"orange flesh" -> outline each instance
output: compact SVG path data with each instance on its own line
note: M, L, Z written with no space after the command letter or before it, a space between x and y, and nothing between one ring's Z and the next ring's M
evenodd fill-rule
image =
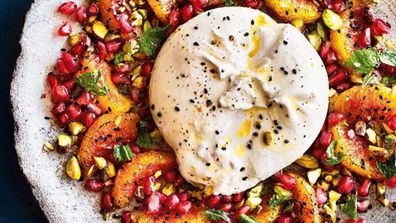
M320 18L321 14L317 5L313 1L307 0L266 0L264 4L271 14L278 19L284 22L291 22L296 19L300 19L304 21L304 23L312 23Z

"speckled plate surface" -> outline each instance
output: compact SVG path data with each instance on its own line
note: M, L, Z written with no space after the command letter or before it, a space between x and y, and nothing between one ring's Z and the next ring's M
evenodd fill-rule
M104 222L99 212L98 196L83 190L82 184L70 181L64 174L64 166L68 157L46 152L42 148L44 142L54 140L56 131L45 117L50 115L50 103L45 80L47 74L51 69L56 60L60 55L60 50L65 43L65 38L57 37L55 33L57 29L67 18L60 15L56 12L57 7L65 0L36 0L27 16L21 40L22 52L17 63L12 84L11 94L16 128L15 135L16 144L15 145L21 167L31 185L34 194L50 222ZM377 6L376 12L379 16L384 18L396 28L396 0L385 0ZM396 222L396 213L374 205L373 209L366 215L370 222ZM74 1L81 4L82 0ZM392 33L395 39L396 33Z

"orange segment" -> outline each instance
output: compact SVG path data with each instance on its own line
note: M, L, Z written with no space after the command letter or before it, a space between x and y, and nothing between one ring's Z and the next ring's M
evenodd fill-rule
M276 18L284 22L291 22L296 19L300 19L304 21L304 23L312 23L319 19L321 15L319 8L313 1L309 0L265 0L265 5L270 13Z

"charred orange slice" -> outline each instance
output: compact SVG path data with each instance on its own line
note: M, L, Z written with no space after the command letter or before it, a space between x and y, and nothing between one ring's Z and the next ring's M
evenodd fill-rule
M112 152L112 146L117 143L126 143L135 140L138 132L137 128L137 124L139 120L138 115L131 113L120 114L114 113L109 113L101 116L90 126L83 138L78 153L78 158L79 162L83 169L84 176L87 176L88 171L94 164L94 157L104 157L108 154Z
M157 18L164 24L168 24L169 22L169 16L171 12L172 9L176 7L176 3L175 0L147 0L148 3L154 12Z
M308 0L266 0L264 4L272 16L283 22L291 22L296 19L300 19L304 21L304 23L313 23L320 18L321 14L318 5L315 4L314 1Z
M128 203L130 198L136 193L137 187L143 179L154 174L157 170L171 170L177 168L177 163L174 154L164 151L157 150L153 150L148 152L138 154L131 162L124 164L122 168L118 172L116 176L112 193L114 200L115 204L120 207L124 207Z
M98 56L89 51L87 51L84 56L81 62L82 68L76 75L76 77L80 75L85 73L99 71L99 72L103 79L104 84L108 85L108 91L106 95L102 96L97 96L96 98L99 104L103 111L107 111L119 113L124 113L130 110L132 106L132 100L118 92L117 87L111 80L111 67L104 61L100 60Z
M273 208L270 208L268 204L268 200L266 200L261 204L261 208L262 208L260 212L253 215L258 222L275 222L276 220L279 216L281 212L280 211L280 206L277 206Z
M120 24L116 16L116 7L119 1L115 0L99 0L98 2L99 8L101 15L101 19L109 28L112 32L119 32L120 30Z
M182 216L179 215L174 212L158 215L151 215L144 211L136 211L132 212L131 217L132 223L186 223L184 222L193 223L208 223L212 222L204 215L204 208L202 207L198 207L193 204L192 210L187 214Z

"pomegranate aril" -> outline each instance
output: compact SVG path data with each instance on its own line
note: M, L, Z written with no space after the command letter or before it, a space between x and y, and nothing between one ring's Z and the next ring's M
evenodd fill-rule
M147 209L149 214L156 214L160 212L161 205L159 196L155 193L152 193L150 197L148 198L146 202L147 202Z
M176 181L177 173L173 171L169 171L167 172L166 172L164 176L167 182L172 183L174 183Z
M111 41L107 43L106 44L106 50L111 53L115 53L119 51L121 47L121 42L117 40L113 40L115 41Z
M242 206L235 211L235 219L239 221L240 220L240 216L243 214L245 214L245 215L250 211L250 207L246 205L245 205L243 206Z
M338 184L337 191L342 194L348 194L353 191L353 190L355 187L355 183L352 177L348 176L343 176L339 182Z
M167 197L166 195L158 191L153 192L156 193L159 198L161 203L164 203L166 201Z
M206 6L208 2L208 0L189 0L189 1L193 7L194 11L197 13L201 12L204 7L206 7Z
M334 64L330 64L326 66L326 69L329 77L331 75L340 67L338 65Z
M369 47L371 44L371 33L370 28L366 28L357 36L357 40L356 43L357 43L359 47L364 48Z
M61 126L66 126L70 121L70 120L67 114L65 113L63 113L59 115L58 120L58 121Z
M66 15L70 16L71 15L76 12L77 8L77 4L72 1L67 1L69 2L66 2L59 6L58 11L63 14Z
M58 59L56 63L56 67L58 71L61 75L66 75L70 73L71 72L67 69L66 65L62 59Z
M364 222L363 218L360 217L355 220L353 219L350 219L346 222L349 223L363 223Z
M392 188L396 187L396 176L393 177L389 179L385 180L385 185L387 185L387 186Z
M82 118L82 123L87 127L91 126L94 122L96 118L96 115L94 113L90 112L86 112L86 114L85 112Z
M339 113L333 112L334 113L330 113L327 118L327 124L328 128L330 128L334 126L340 122L344 119L344 115Z
M89 191L94 192L98 192L102 191L105 187L105 184L94 179L87 179L85 182L84 188Z
M73 55L78 56L80 58L85 51L86 50L86 46L81 43L78 43L80 44L75 44L77 45L73 46L71 53L72 51Z
M392 75L396 74L396 66L392 66L387 64L382 63L381 65L380 63L379 70L380 70L382 74L390 76L391 75Z
M77 11L76 16L77 21L81 24L84 24L87 18L87 12L85 7L79 7Z
M120 28L122 33L129 33L133 32L134 28L133 27L130 23L129 20L129 16L126 14L124 13L119 16Z
M66 22L67 23L64 23L59 27L58 32L57 32L59 36L67 36L71 34L72 30L72 26L70 24Z
M183 201L185 202L181 202L177 207L176 210L178 214L183 215L187 214L190 210L192 206L192 203L189 201Z
M369 179L364 179L362 183L357 191L359 196L368 196L369 190L371 184L371 180Z
M131 146L131 151L136 154L140 153L141 150L140 147L139 147L136 145L131 145L130 148Z
M122 213L121 220L122 218L122 223L131 223L131 212L129 211L123 211Z
M97 47L100 60L101 59L102 60L106 59L107 55L107 51L106 46L103 42L98 41L97 43Z
M348 76L346 70L342 68L339 68L329 79L329 83L330 87L334 87L348 80Z
M335 52L332 50L331 50L327 53L325 61L325 64L331 64L335 62L336 62L337 59L336 56Z
M77 104L73 104L69 105L66 109L66 111L69 117L72 121L79 121L81 117L81 112L82 114L81 107Z
M287 190L289 190L293 189L296 185L296 179L293 177L287 174L283 173L283 174L278 175L278 178L281 183L283 188Z
M193 6L190 4L185 5L182 9L182 12L181 19L183 23L188 21L193 17L194 11Z
M101 210L107 211L111 211L113 208L114 207L112 199L111 194L110 192L104 192L102 193L101 206Z
M345 9L345 4L343 0L324 0L323 3L325 6L326 7L333 10L333 11L340 12L344 11Z
M331 49L331 42L329 41L327 41L323 43L320 50L320 55L322 59L325 59L327 54L328 54Z
M76 99L76 102L80 105L88 105L88 104L93 102L93 98L91 94L85 91Z
M99 11L99 8L97 3L93 3L89 5L87 9L87 11L90 16L94 16L98 15Z
M188 192L182 192L178 194L178 195L180 202L183 202L188 200L191 196Z
M389 120L387 123L388 126L394 131L396 131L396 115L393 115Z
M156 182L156 180L154 176L150 176L146 178L143 184L143 190L146 195L150 196L155 190L154 186Z
M58 102L62 102L69 101L70 99L70 95L68 90L64 85L58 84L52 88L52 96L54 100Z
M245 2L246 6L254 9L257 9L259 6L260 5L259 0L245 0Z
M351 86L350 82L345 82L343 83L342 83L336 86L335 89L338 93L341 93L350 88Z
M228 212L232 209L232 204L230 203L224 203L220 205L219 208L219 209L223 211Z
M51 89L55 86L58 85L58 80L56 76L52 74L50 74L47 76L47 80Z
M172 10L169 16L169 22L172 28L174 28L178 26L180 21L180 11L177 9L173 10Z
M237 193L233 195L232 196L232 202L237 203L238 203L244 199L242 198L244 198L242 193Z
M142 69L141 74L145 76L150 76L152 68L152 64L150 63L145 63L142 67Z
M360 212L366 212L370 204L370 201L367 199L357 202L357 210Z
M130 72L130 68L128 64L122 63L118 65L116 69L116 72L124 74Z
M66 107L65 103L61 102L60 102L56 104L55 104L52 110L53 114L58 115L64 112Z
M79 63L78 59L73 56L70 54L66 52L63 52L62 55L62 60L64 63L68 71L72 73L76 72L79 68Z
M389 34L391 28L390 24L385 22L385 21L381 19L377 19L372 23L371 27L371 31L372 35L380 36L381 35L385 34Z
M230 203L232 200L232 196L230 195L223 195L221 201L222 199L222 202L226 203Z
M113 83L117 85L121 84L128 83L130 82L130 78L129 80L123 73L114 73L111 77Z
M291 223L292 221L292 219L290 217L282 216L280 217L276 220L276 223Z
M180 201L177 195L175 194L171 194L173 195L168 196L165 202L165 206L170 210L173 210L180 202Z
M324 131L320 136L320 144L322 147L323 148L327 148L333 140L333 135L332 133L328 131Z
M220 197L217 195L210 195L206 200L206 206L208 206L210 208L216 208L220 202Z
M328 198L325 191L324 190L324 189L319 187L319 188L316 189L316 195L317 201L319 204L323 204L327 202Z
M92 112L96 115L100 115L102 112L101 108L98 106L92 103L89 103L87 106L87 110Z

